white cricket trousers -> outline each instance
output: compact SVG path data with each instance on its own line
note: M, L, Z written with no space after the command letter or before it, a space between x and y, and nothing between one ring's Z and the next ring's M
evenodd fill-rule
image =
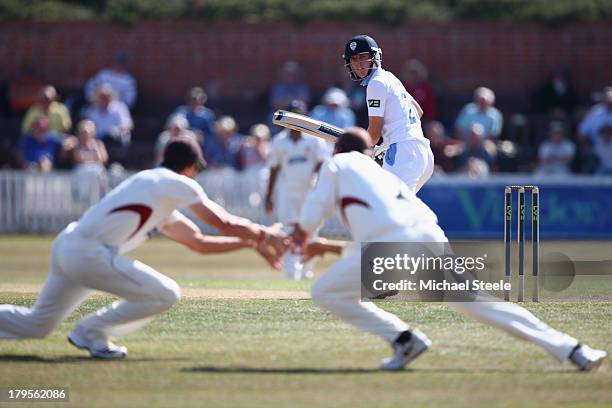
M302 192L290 192L292 193L282 192L277 195L276 214L279 222L283 224L287 233L290 233L293 229L293 224L299 221L302 205L309 190ZM301 262L302 254L288 250L284 253L283 260L283 267L287 278L291 280L299 280L311 275L316 262L314 258L305 263ZM313 236L317 236L317 231L314 231Z
M396 316L383 310L371 302L360 302L361 291L360 264L361 253L358 244L351 244L342 258L328 269L314 284L311 290L313 302L344 320L360 329L382 337L392 343L401 332L407 330L408 326ZM575 338L551 328L527 310L516 304L507 302L448 302L449 306L462 313L484 323L494 326L518 338L529 341L542 347L560 361L567 358L578 342ZM383 242L446 242L446 236L437 224L428 224L395 234L390 234L372 241Z
M134 331L148 323L154 316L168 309L180 299L180 289L176 282L138 261L117 254L115 250L92 240L84 238L73 232L74 222L66 228L55 240L52 247L49 274L46 282L33 308L28 308L9 305L0 305L0 338L8 339L41 338L46 336L82 302L95 290L106 292L118 296L120 300L83 318L76 326L80 336L92 345L98 343L103 344L113 337L118 337Z
M434 169L434 158L433 153L430 147L429 140L425 139L413 139L390 144L385 154L382 168L396 175L414 192L418 192L421 188L432 176Z

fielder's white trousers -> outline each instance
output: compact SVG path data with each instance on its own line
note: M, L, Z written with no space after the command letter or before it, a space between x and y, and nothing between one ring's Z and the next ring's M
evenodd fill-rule
M293 231L293 224L298 222L303 202L309 190L301 192L281 192L278 196L276 208L277 217L279 222L283 223L286 233ZM304 264L301 261L302 254L287 250L283 257L283 267L288 279L293 280L299 280L311 276L316 262L314 258ZM313 236L317 236L317 231L314 231Z
M52 246L49 276L33 308L28 308L9 305L0 305L0 338L9 339L38 338L46 336L82 302L95 290L106 292L118 296L120 300L83 318L75 327L81 337L91 345L98 343L102 346L111 338L127 334L145 325L156 315L168 309L180 299L180 289L176 282L138 261L117 254L115 250L92 240L81 237L73 232L73 223L57 237Z
M386 151L383 162L383 168L399 177L414 193L418 192L421 188L432 176L434 169L434 157L430 147L429 140L425 139L413 139L396 143L392 143Z
M358 244L351 244L340 260L330 267L321 278L316 281L311 289L313 302L351 324L362 330L375 334L392 343L400 333L408 329L407 325L396 316L383 310L372 303L360 301L361 292L360 265L361 252ZM518 338L529 341L542 347L560 361L567 358L578 342L575 338L549 327L527 310L516 304L505 302L455 302L447 304L456 310L479 321L496 327ZM389 234L374 241L383 242L446 242L446 236L437 224L427 224L394 234Z

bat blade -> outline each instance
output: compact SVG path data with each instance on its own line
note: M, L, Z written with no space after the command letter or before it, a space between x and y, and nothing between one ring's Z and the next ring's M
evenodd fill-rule
M317 120L307 116L282 110L277 110L274 114L272 123L284 127L294 130L303 132L323 139L335 143L340 136L344 133L343 129L325 122Z

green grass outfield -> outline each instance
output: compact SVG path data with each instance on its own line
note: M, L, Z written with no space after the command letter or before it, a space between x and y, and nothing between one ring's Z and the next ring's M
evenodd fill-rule
M130 350L129 359L117 362L93 361L66 343L65 338L72 324L82 315L110 302L112 297L97 295L85 302L54 334L45 340L0 341L0 387L70 387L71 402L62 406L87 407L131 406L136 407L305 407L320 406L343 407L367 406L376 407L517 407L573 407L612 406L612 370L608 361L597 373L578 373L568 364L559 365L541 349L462 317L441 304L425 303L385 303L381 305L427 333L434 342L432 349L403 373L384 373L375 371L380 359L389 355L388 345L373 336L358 332L315 307L307 298L309 282L285 282L279 272L272 271L247 250L230 255L202 257L165 240L157 239L140 248L134 255L179 281L185 291L181 302L146 328L122 341ZM46 273L50 237L0 237L0 303L32 304ZM612 302L557 303L526 304L527 308L553 326L576 336L588 343L612 352ZM580 247L569 243L577 252L593 250L593 242ZM330 257L324 261L319 270L334 260ZM28 404L5 404L0 406L24 406Z

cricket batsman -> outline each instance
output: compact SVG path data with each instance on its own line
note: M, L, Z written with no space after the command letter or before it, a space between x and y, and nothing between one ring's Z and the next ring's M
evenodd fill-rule
M285 248L280 226L266 227L229 213L207 197L203 189L194 179L205 163L199 145L191 138L177 138L167 145L160 167L139 172L124 181L84 214L79 220L68 225L58 236L52 245L48 278L33 308L28 308L11 305L0 305L0 339L44 338L95 290L117 295L120 300L81 319L68 336L68 341L77 348L88 350L92 358L117 359L127 356L127 349L112 342L113 338L125 335L142 327L179 300L180 289L176 282L143 263L125 256L125 253L139 246L158 231L192 250L203 254L227 252L243 248L255 248L273 267L280 268L280 257ZM177 210L188 208L199 219L231 237L203 235L197 226Z
M383 138L382 147L376 147L374 156L378 156L384 152L383 168L399 177L413 192L417 192L433 174L434 166L434 157L430 147L429 140L424 137L421 126L421 118L423 111L416 100L408 93L399 79L392 72L382 69L382 50L371 36L358 35L351 38L346 44L343 56L344 63L351 79L365 86L369 120L368 131L372 138L373 147Z
M348 128L335 145L335 155L322 166L317 184L306 198L299 221L292 234L293 241L297 244L305 243L310 233L335 211L342 217L355 242L344 249L344 243L322 239L314 239L304 247L305 258L330 252L344 255L314 283L311 290L313 302L356 327L379 336L390 343L394 355L382 361L381 370L400 370L428 349L432 342L417 328L410 328L396 316L381 309L372 303L360 301L361 287L360 271L361 263L360 242L448 242L444 233L437 223L437 217L399 178L383 170L369 158L372 138L362 128ZM561 362L568 359L581 370L596 369L607 355L604 351L592 349L570 336L548 326L522 307L509 302L455 302L449 304L457 310L482 322L489 324L517 337L541 346Z

